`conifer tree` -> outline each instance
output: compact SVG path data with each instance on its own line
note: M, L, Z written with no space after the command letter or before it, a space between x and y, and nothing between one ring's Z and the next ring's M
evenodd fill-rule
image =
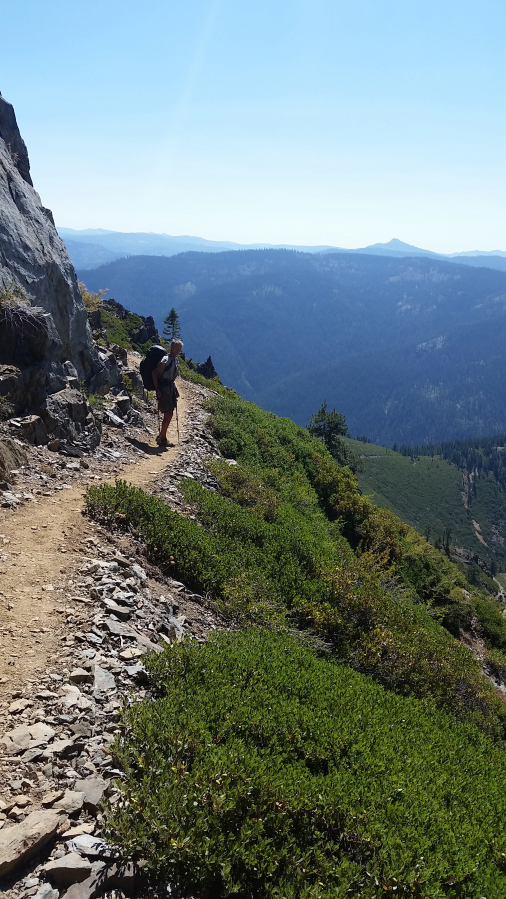
M311 435L322 441L331 452L335 436L336 437L349 435L345 417L334 409L332 412L327 411L327 402L324 400L319 410L311 418L308 424L307 429Z
M181 332L178 313L176 311L174 307L172 307L169 313L164 320L164 325L165 325L163 333L167 338L169 340L180 338Z
M344 442L341 437L348 436L348 430L344 416L336 410L327 411L327 403L325 399L318 412L313 415L307 425L307 429L311 435L325 444L339 466L348 466L354 472L362 469L362 464L358 455L348 446Z

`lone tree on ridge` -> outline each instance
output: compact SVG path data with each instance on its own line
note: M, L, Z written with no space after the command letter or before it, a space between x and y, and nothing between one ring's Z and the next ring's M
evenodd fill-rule
M348 436L348 430L344 416L336 410L327 411L327 403L325 399L319 410L309 420L307 429L312 436L324 443L338 465L347 466L354 472L362 470L361 458L340 438Z
M342 414L335 410L327 411L327 401L324 400L319 410L311 418L308 424L307 429L312 436L323 442L328 449L332 452L332 447L335 437L344 436L348 436L348 430L345 418Z
M172 307L169 313L164 320L164 328L163 333L167 338L169 340L180 338L181 332L178 313L176 311L174 307Z

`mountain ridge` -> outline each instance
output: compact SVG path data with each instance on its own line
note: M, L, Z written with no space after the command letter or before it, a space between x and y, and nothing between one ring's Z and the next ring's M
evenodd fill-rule
M117 259L125 255L173 255L194 250L205 252L221 252L225 250L264 249L288 249L300 252L323 253L349 253L398 256L424 256L444 259L448 261L461 260L465 264L478 264L467 260L484 257L483 266L503 269L500 260L506 259L506 251L467 251L460 253L445 254L423 249L394 238L385 243L377 243L359 248L346 248L323 245L272 244L265 242L242 244L231 241L214 241L187 235L176 236L163 233L149 232L120 232L103 229L85 229L81 230L59 227L58 232L67 245L77 268L85 269L96 267L104 262L106 253L113 253ZM91 246L87 246L85 254L84 244L94 246L95 258Z

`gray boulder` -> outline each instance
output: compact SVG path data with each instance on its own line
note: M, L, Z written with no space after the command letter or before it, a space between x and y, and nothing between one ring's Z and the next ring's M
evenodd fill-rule
M50 861L44 867L45 874L60 887L69 886L72 884L81 882L87 879L92 873L92 864L87 860L82 858L79 854L74 852Z
M12 432L15 436L24 440L31 445L44 445L48 443L48 436L46 428L41 418L36 415L31 415L21 418L14 418L8 421Z
M81 377L86 377L97 365L85 308L80 295L73 266L64 245L55 228L51 212L43 206L30 178L28 155L17 126L13 107L0 96L0 287L8 289L13 285L22 289L28 297L32 307L40 307L44 312L26 330L23 349L41 361L47 357L49 348L55 360L62 362L68 359L74 364ZM20 333L19 323L14 322L14 331Z
M33 812L19 824L8 828L4 828L0 833L0 876L4 876L25 861L43 847L54 835L62 818L55 812L42 810Z
M66 388L47 397L46 408L39 413L48 431L55 438L62 440L68 439L74 442L80 442L84 440L93 447L99 445L101 432L101 425L92 412L86 397L79 391L70 388Z
M26 453L22 448L17 445L13 439L7 437L0 439L0 481L12 482L13 478L11 472L27 464L28 460Z
M91 775L83 779L76 780L75 789L84 793L84 805L89 811L96 813L101 802L105 794L109 787L108 781L98 775ZM70 848L81 850L77 845Z

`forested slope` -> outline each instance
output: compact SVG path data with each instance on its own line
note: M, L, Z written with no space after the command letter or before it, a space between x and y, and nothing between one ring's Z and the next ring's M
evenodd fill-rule
M506 506L506 491L503 483L495 477L494 470L481 467L479 474L466 466L471 457L464 455L460 448L467 446L466 442L454 442L448 445L448 452L443 456L441 444L430 447L401 448L401 452L367 443L347 439L346 443L361 457L362 469L358 474L359 484L364 493L371 496L375 505L391 510L431 542L443 547L447 542L452 554L456 547L469 552L460 559L471 579L484 577L484 573L477 570L474 555L486 563L489 572L484 581L487 587L497 593L498 585L490 582L490 575L506 570L505 536ZM481 441L469 441L477 457L475 446ZM497 470L502 477L505 473L502 468ZM454 464L452 457L458 459L459 464Z
M208 254L186 253L171 257L130 257L82 274L90 289L109 288L110 295L137 313L153 315L159 327L172 305L178 310L188 353L199 359L213 347L213 359L223 381L264 407L304 424L324 398L345 414L352 433L367 434L376 444L419 443L491 433L506 429L506 398L501 388L506 372L503 348L506 337L506 273L425 258L395 258L342 253L319 256L288 251L260 250Z

